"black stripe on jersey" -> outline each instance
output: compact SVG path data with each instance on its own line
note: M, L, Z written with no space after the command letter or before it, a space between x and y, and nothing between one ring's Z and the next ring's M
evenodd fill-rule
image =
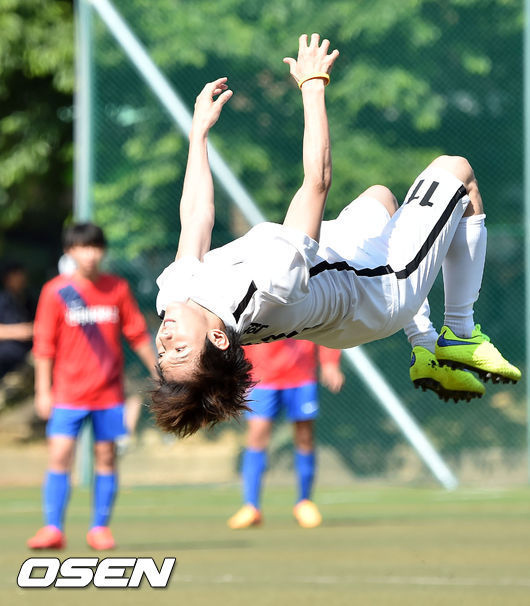
M270 335L262 338L261 341L264 343L284 339L289 339L293 337L298 334L300 334L296 331L292 331L292 332L285 334L287 333L281 333L277 335Z
M324 271L332 270L343 271L353 271L356 275L369 277L382 276L380 275L395 273L390 265L375 267L377 268L369 268L357 269L349 265L344 261L330 263L326 261L322 261L322 262L310 268L309 275L313 277Z
M444 227L451 215L458 202L466 193L465 187L461 186L452 198L420 249L411 262L407 264L403 270L396 271L389 265L370 268L357 269L349 265L344 261L332 263L324 261L310 268L310 277L313 277L325 271L333 270L342 271L353 271L357 276L375 277L395 273L397 279L405 279L415 271L426 256Z
M252 298L253 294L257 291L257 287L254 281L252 281L245 296L241 301L237 307L233 314L236 323L239 321L240 317Z

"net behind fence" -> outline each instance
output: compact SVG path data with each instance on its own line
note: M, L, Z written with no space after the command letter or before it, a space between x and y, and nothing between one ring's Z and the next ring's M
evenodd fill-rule
M416 175L438 154L466 155L473 166L482 191L487 214L488 252L482 291L475 316L500 349L519 367L524 364L524 307L522 141L522 4L497 0L346 3L335 0L322 4L312 0L291 3L226 0L189 2L117 0L114 5L190 109L205 82L226 74L235 94L212 133L211 140L267 218L279 222L302 179L301 142L303 124L299 92L290 80L282 58L296 53L298 34L320 31L341 51L327 95L333 150L334 178L326 215L330 218L366 187L378 182L389 186L401 201ZM93 12L93 57L94 219L105 228L110 244L109 265L131 282L153 332L157 330L155 278L174 256L179 235L178 204L187 155L187 142L95 10ZM401 333L364 349L461 480L525 481L526 416L523 386L488 386L486 397L468 404L444 403L431 394L414 390L408 375L410 347ZM369 393L352 366L345 362L346 386L337 397L322 389L318 441L327 461L356 478L382 477L411 481L429 476L398 428ZM216 183L217 220L212 245L218 247L245 231L246 224L230 199ZM273 444L272 469L291 459L290 431L280 426ZM439 330L443 322L443 285L439 278L430 297L433 322ZM219 441L230 426L212 433L207 439ZM129 359L131 376L141 375L132 355Z

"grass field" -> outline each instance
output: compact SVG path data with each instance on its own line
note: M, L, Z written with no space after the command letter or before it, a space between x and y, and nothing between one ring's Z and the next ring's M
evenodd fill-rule
M290 605L295 604L333 606L357 604L370 605L530 605L530 490L460 490L450 493L433 489L360 487L356 489L320 489L316 497L326 521L319 529L301 530L291 518L292 490L268 488L264 499L265 526L241 532L230 531L224 523L239 505L238 488L226 487L125 489L119 496L113 527L120 547L113 555L154 557L159 565L165 556L178 558L168 589L151 589L145 582L140 589L19 589L15 582L21 564L31 554L24 546L26 538L41 524L40 495L38 488L3 489L0 498L1 511L0 524L1 550L0 605L25 604L90 606L151 604L158 606L181 604L188 606ZM59 557L95 555L84 544L88 515L89 492L77 488L70 503L67 522L68 548Z

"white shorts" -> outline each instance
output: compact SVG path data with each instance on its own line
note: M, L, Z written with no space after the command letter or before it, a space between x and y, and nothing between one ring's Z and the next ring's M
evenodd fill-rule
M390 322L383 328L385 333L392 334L410 321L426 298L439 272L457 226L469 202L463 183L450 173L440 168L427 168L418 177L410 189L403 204L392 217L381 203L369 196L361 196L345 208L336 220L323 223L321 235L321 245L333 241L333 248L357 272L365 306L368 299L378 298L372 302L374 308L384 309L384 298ZM366 306L369 315L371 306Z

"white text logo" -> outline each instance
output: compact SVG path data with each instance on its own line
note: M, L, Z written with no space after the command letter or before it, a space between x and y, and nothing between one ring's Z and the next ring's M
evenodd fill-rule
M86 307L82 307L71 307L66 310L66 322L71 326L82 325L80 326L105 323L119 323L119 309L115 306L94 306Z
M22 564L17 580L18 586L22 588L44 588L52 586L59 588L83 588L91 584L99 588L138 588L144 576L153 588L166 588L177 559L173 558L165 558L159 571L156 564L152 558L111 557L99 561L98 558L88 558L68 558L61 563L58 558L29 558ZM33 574L38 570L40 574Z

